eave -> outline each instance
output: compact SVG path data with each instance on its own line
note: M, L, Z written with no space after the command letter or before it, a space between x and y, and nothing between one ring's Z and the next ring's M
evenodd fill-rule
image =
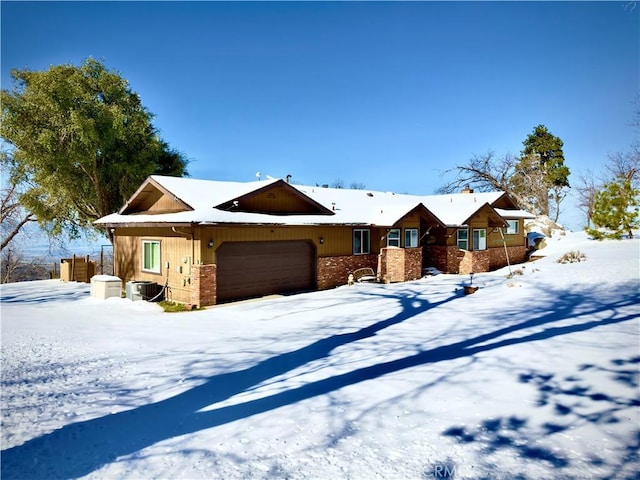
M108 228L159 228L182 227L196 227L200 224L196 222L110 222L108 223L102 223L99 225Z

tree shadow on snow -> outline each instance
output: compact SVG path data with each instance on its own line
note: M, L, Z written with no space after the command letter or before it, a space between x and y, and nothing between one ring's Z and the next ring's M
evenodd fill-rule
M203 411L206 407L230 398L264 382L315 361L329 357L335 349L375 336L380 332L433 308L461 297L459 293L452 293L439 303L429 303L418 295L402 295L395 297L401 309L398 314L353 332L337 334L314 342L302 348L264 360L249 368L210 377L203 384L170 398L126 411L68 425L28 441L22 445L2 450L2 478L74 478L86 475L121 457L141 450L160 441L229 423L321 395L336 391L344 387L417 366L467 357L503 347L565 335L634 319L635 315L618 313L617 309L636 304L640 300L637 289L629 287L611 301L600 303L593 300L588 292L549 292L557 303L527 309L530 320L473 336L468 339L436 347L402 358L375 364L312 382L264 397ZM525 453L529 458L558 464L567 461L546 451L531 450ZM558 327L555 322L609 312L603 320L589 320ZM509 322L509 315L504 313L504 323ZM384 289L382 295L391 295Z
M630 479L635 478L640 468L640 429L637 425L637 409L640 404L637 390L638 384L640 357L636 356L627 359L611 359L611 366L604 367L591 364L581 365L577 371L592 370L607 377L598 378L592 374L587 379L579 373L558 378L557 374L531 370L518 374L519 382L532 385L538 393L537 407L551 410L555 418L540 424L515 416L507 416L485 419L472 429L462 425L449 427L442 435L454 438L460 444L476 444L486 456L501 450L507 450L527 461L535 461L547 466L563 478L574 478L559 472L577 458L574 451L570 455L544 445L546 438L565 432L575 437L575 429L587 424L598 430L609 451L603 456L600 451L580 452L583 468L589 468L591 478L606 480L611 478ZM627 424L628 435L611 434L610 426L621 422ZM615 388L615 394L604 385L607 379L620 384L623 388ZM505 478L527 478L524 472L505 472ZM486 471L492 471L491 478L501 478L494 465L486 465ZM614 458L610 453L613 449L616 453Z

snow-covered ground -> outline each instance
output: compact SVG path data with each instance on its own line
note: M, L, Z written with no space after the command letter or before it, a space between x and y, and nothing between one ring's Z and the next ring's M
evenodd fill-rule
M88 285L43 281L4 285L0 288L2 340L2 479L98 478L245 479L264 478L325 479L334 478L383 479L629 479L638 477L640 332L639 240L595 242L576 232L549 241L549 256L521 268L522 274L507 278L508 269L474 276L479 291L465 297L460 288L469 277L437 275L413 282L388 285L359 285L312 293L224 305L195 312L166 314L155 304L118 299L100 300L90 297ZM563 265L555 262L564 252L577 249L587 254L586 262Z

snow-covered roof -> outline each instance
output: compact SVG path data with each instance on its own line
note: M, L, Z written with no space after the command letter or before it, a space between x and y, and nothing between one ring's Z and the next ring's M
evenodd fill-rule
M154 223L227 224L317 225L354 225L391 226L416 209L427 210L435 222L442 225L461 225L483 206L494 204L505 192L487 192L421 196L366 190L341 189L287 184L277 179L247 182L232 182L161 176L154 175L138 190L138 194L151 188L160 189L166 195L172 195L178 201L190 208L184 211L161 213L127 213L128 207L136 198L136 193L119 213L115 213L99 219L96 223L109 225ZM285 185L310 202L314 202L325 209L323 213L282 215L231 210L219 207L258 190L267 189L278 184ZM510 218L523 218L526 213L518 210L501 210L498 215Z
M536 218L536 216L524 210L510 210L495 208L496 212L503 217L507 219L531 219Z
M492 205L497 200L504 195L504 192L480 192L478 193L463 193L439 195L432 195L420 197L426 206L447 225L462 225L466 223L473 214L486 204Z

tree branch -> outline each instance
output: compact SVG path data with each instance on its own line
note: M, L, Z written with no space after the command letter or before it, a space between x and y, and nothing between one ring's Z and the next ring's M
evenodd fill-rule
M20 231L27 223L36 221L36 219L32 213L28 212L15 226L3 241L0 245L0 251L2 251Z

